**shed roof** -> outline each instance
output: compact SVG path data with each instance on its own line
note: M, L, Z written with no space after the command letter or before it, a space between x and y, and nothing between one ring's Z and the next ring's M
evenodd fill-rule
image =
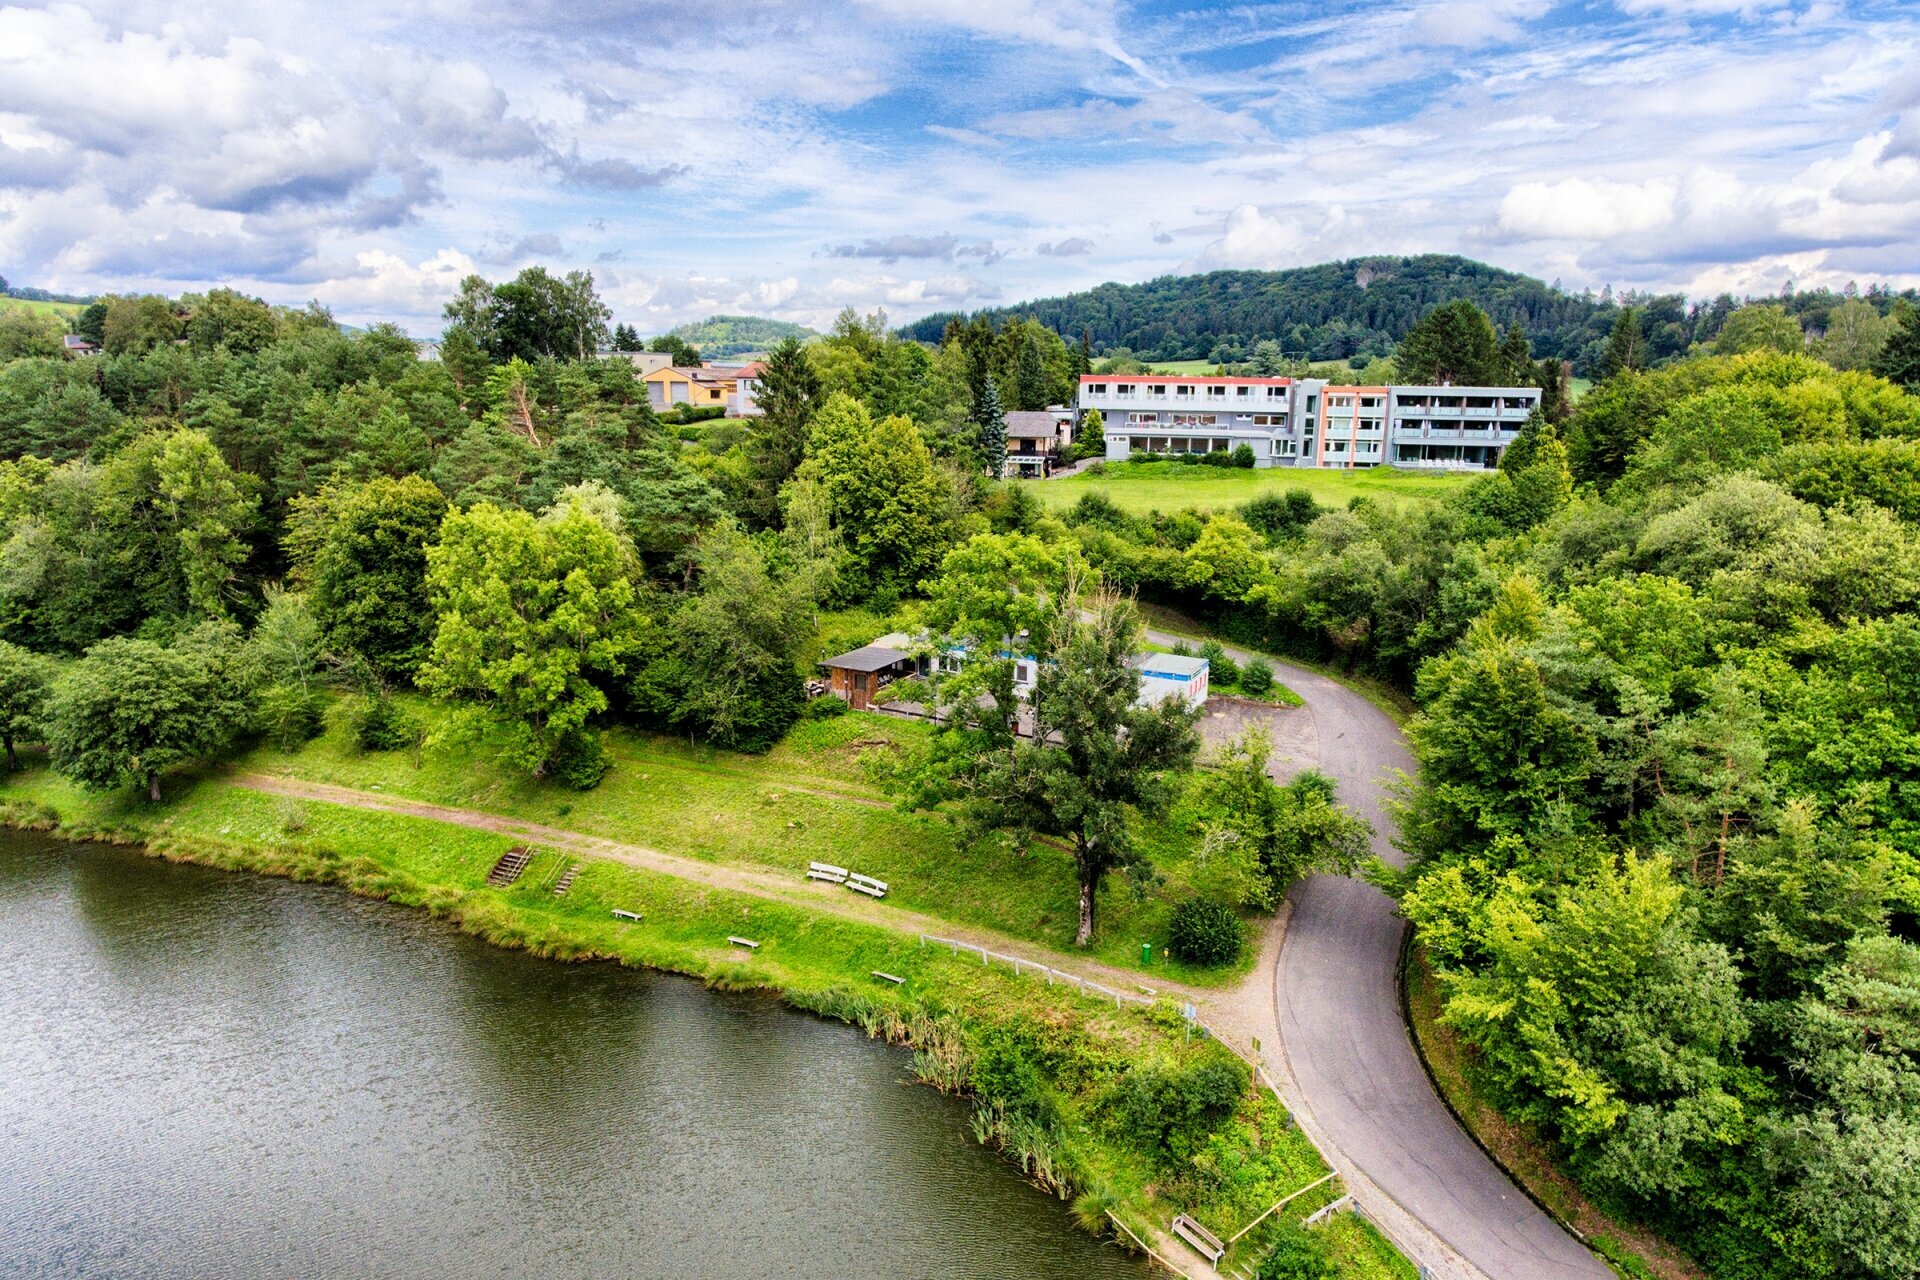
M825 667L864 672L877 671L912 659L909 653L880 644L870 644L841 655L823 660L821 665Z
M1004 414L1008 438L1052 439L1058 434L1058 424L1054 415L1044 411L1014 411Z
M1205 658L1184 655L1154 653L1143 656L1137 665L1143 674L1188 678L1208 669L1211 663Z

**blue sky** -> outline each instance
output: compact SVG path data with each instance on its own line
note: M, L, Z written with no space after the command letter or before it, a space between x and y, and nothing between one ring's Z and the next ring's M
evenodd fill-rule
M1458 252L1577 287L1747 293L1850 280L1920 285L1920 5L1907 0L1424 0L1418 3L1130 4L1112 0L739 0L721 5L433 0L412 4L97 1L84 6L0 6L0 276L57 289L194 290L228 282L280 302L320 298L351 322L390 319L427 334L463 274L503 277L530 263L592 270L618 317L648 334L716 312L754 312L823 325L843 306L911 317L1192 270L1287 267L1370 253Z

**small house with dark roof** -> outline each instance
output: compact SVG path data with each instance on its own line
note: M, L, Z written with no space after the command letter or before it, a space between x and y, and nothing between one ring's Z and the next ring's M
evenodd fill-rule
M1008 475L1043 477L1050 473L1061 451L1071 439L1071 414L1064 410L1014 411L1005 414L1007 451L1006 460Z
M82 335L74 334L64 334L62 341L62 350L67 357L81 357L97 355L101 348Z

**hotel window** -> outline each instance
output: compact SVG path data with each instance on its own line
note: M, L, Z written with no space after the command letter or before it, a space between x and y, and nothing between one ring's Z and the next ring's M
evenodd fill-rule
M1215 398L1225 398L1227 390L1224 386L1214 385L1207 388L1207 396Z
M1087 394L1094 395L1104 396L1107 391L1107 384L1101 383L1093 383L1086 386Z
M1279 447L1278 450L1279 456L1286 457L1291 457L1295 456L1295 442L1289 438L1278 442Z
M1347 441L1343 440L1330 440L1326 442L1326 452L1329 454L1343 454L1347 452Z
M1241 397L1250 397L1253 389L1249 386L1241 385L1235 388L1236 394Z
M1147 387L1147 391L1149 395L1158 396L1165 396L1167 388L1164 384L1152 384Z
M1283 427L1288 423L1285 414L1256 414L1252 416L1252 423L1257 426Z
M1370 397L1361 397L1360 404L1362 408L1371 409L1379 409L1382 404L1382 398L1375 396Z
M1310 415L1317 411L1319 397L1317 393L1310 393L1307 398L1307 410Z
M1175 393L1177 397L1184 397L1191 398L1194 394L1195 388L1190 385L1180 385L1175 387Z
M1128 425L1158 425L1158 414L1150 412L1135 412L1128 413Z

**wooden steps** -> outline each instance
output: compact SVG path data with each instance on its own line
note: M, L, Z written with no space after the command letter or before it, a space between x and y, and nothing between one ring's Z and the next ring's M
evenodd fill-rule
M486 881L489 886L503 888L513 884L525 872L533 857L533 850L522 846L511 849L501 856L487 876Z
M582 870L582 865L576 862L570 865L555 884L552 892L555 897L564 896L568 891Z

